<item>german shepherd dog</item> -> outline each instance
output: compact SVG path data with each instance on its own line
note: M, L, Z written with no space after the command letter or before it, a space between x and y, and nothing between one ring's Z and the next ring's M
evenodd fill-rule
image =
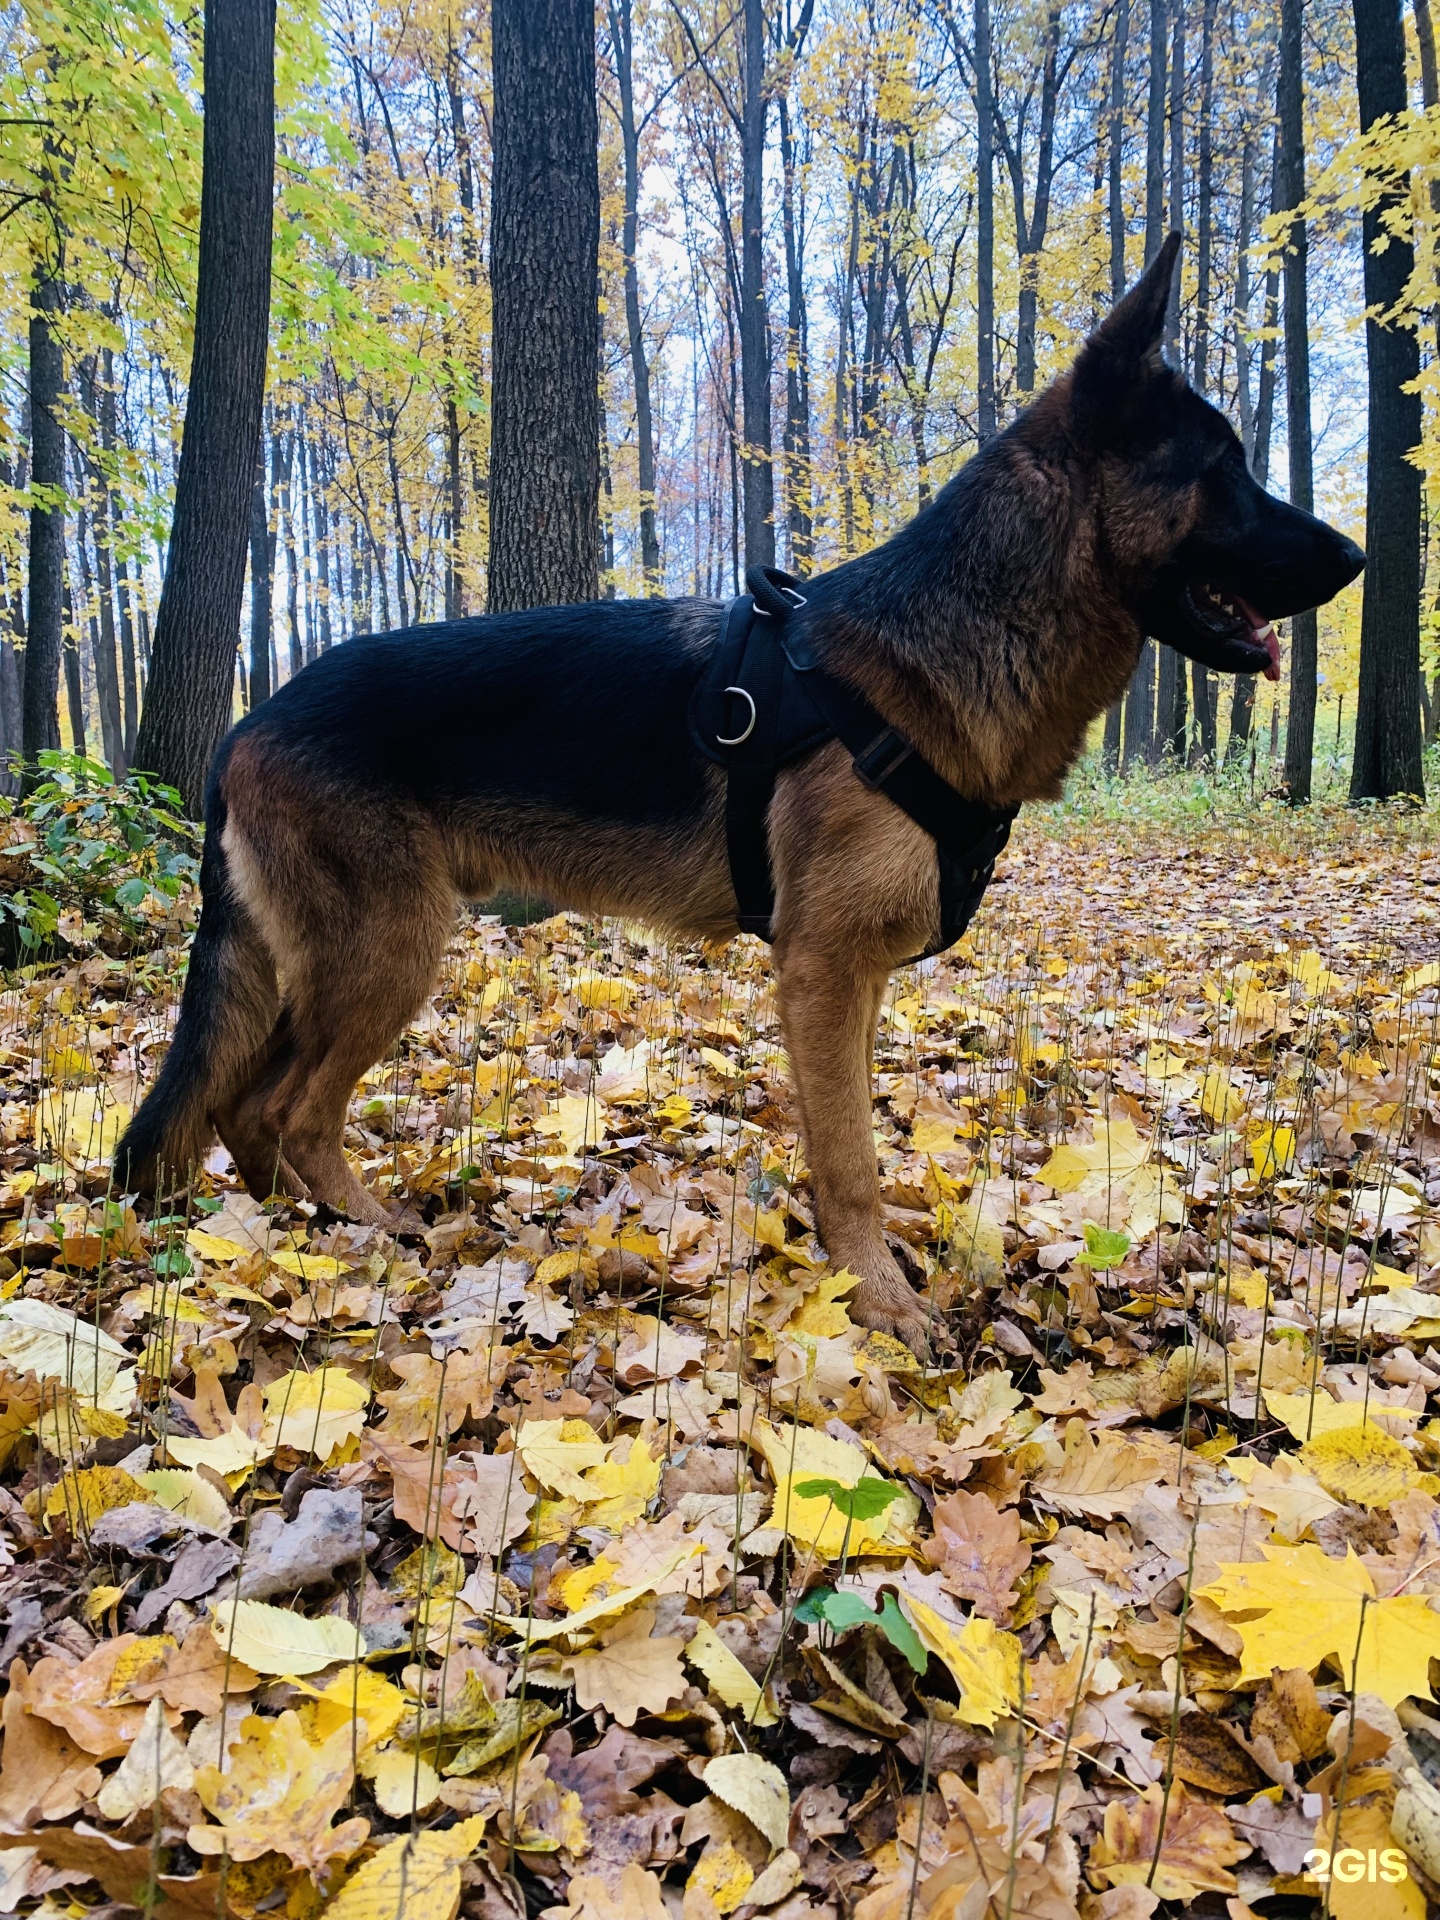
M177 1029L155 1087L118 1147L117 1186L134 1192L189 1176L218 1131L252 1193L306 1197L364 1222L393 1221L342 1156L343 1121L352 1089L427 999L461 901L508 887L590 914L624 915L684 937L725 940L737 930L724 824L725 772L702 757L687 731L687 703L717 644L723 609L692 598L549 607L355 639L323 655L236 727L218 749L209 781L200 919ZM923 512L878 549L808 582L791 623L830 674L852 685L960 793L998 808L1058 796L1091 722L1122 694L1147 634L1222 672L1279 674L1273 620L1330 600L1365 563L1352 540L1258 487L1231 426L1160 357L1161 328L1179 239L1176 235L1084 346L1072 368L970 461ZM885 795L862 784L837 740L781 771L766 823L775 890L773 959L820 1232L832 1262L860 1274L851 1317L923 1348L928 1316L883 1238L869 1099L872 1044L888 974L935 937L939 913L936 844Z

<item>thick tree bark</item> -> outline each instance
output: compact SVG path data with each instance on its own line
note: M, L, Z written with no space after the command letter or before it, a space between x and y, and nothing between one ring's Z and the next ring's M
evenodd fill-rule
M1290 502L1308 512L1313 510L1313 488L1307 274L1307 224L1302 211L1305 192L1303 97L1303 0L1281 0L1279 87L1279 130L1281 158L1279 208L1291 214L1282 271ZM1294 616L1291 625L1289 704L1284 780L1291 804L1308 804L1311 794L1318 663L1318 621L1314 609Z
M136 764L178 787L187 809L199 813L209 760L232 716L253 467L263 408L270 294L274 155L274 0L207 0L205 12L205 105L200 247L193 357L168 559L155 628L149 680L135 752Z
M1358 704L1350 794L1352 799L1424 794L1419 689L1419 640L1421 475L1406 457L1421 438L1421 399L1409 388L1419 374L1418 341L1413 329L1376 320L1399 301L1414 265L1411 243L1391 233L1380 253L1387 205L1369 207L1363 217L1369 417L1366 530L1368 563L1364 577ZM1358 94L1362 131L1386 115L1404 112L1407 104L1404 42L1399 0L1354 0ZM1409 193L1408 176L1399 185L1396 198L1403 204Z
M746 565L775 564L774 489L771 432L769 323L764 281L763 240L763 166L767 101L765 91L765 24L763 0L743 0L743 85L741 106L742 188L741 284L739 322L743 435L744 548Z
M635 403L642 570L646 594L653 595L660 591L660 557L655 504L655 447L650 381L640 306L637 256L640 173L639 136L634 97L632 0L609 0L609 23L619 91L624 203L622 236L624 300Z
M495 83L491 255L493 334L491 485L488 603L491 612L598 598L599 433L598 148L593 7L585 0L496 0L492 13Z
M977 306L977 437L982 445L997 431L994 304L994 116L990 0L974 0L974 64L977 158L976 208L977 212L976 292Z
M25 784L34 784L40 752L60 748L58 697L64 618L65 517L58 500L64 489L65 438L59 412L63 389L63 362L61 346L53 324L61 305L59 280L47 265L39 268L33 289L29 330L29 396L31 423L30 479L32 487L52 490L51 503L33 505L30 512L28 602L22 744Z

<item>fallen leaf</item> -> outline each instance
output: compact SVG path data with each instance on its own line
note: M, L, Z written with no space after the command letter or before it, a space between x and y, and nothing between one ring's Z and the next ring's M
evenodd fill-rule
M3 1751L0 1755L0 1823L12 1830L25 1831L40 1821L57 1821L69 1818L101 1788L101 1776L91 1754L75 1742L63 1728L29 1711L31 1680L23 1660L11 1663L8 1688L3 1705Z
M1016 1585L1031 1563L1032 1549L1022 1538L1019 1513L1012 1509L1001 1511L986 1496L961 1490L936 1502L932 1516L934 1534L924 1545L925 1558L940 1570L945 1587L959 1598L972 1602L979 1612L998 1623L1004 1623L1019 1596Z
M684 1642L677 1638L651 1635L657 1617L653 1609L637 1609L607 1631L597 1648L563 1657L562 1665L574 1681L577 1704L586 1712L600 1705L623 1726L632 1728L640 1712L658 1713L683 1692L686 1684L679 1656Z
M769 1843L773 1852L786 1845L789 1829L790 1799L785 1777L776 1766L753 1753L743 1752L718 1757L707 1762L703 1775L707 1789L748 1820Z
M207 1764L195 1770L194 1787L203 1805L218 1824L191 1826L187 1838L192 1850L202 1855L223 1855L239 1861L255 1860L272 1849L313 1874L324 1872L332 1860L348 1856L363 1844L370 1828L364 1818L352 1818L333 1828L330 1823L348 1797L354 1775L352 1730L344 1726L317 1748L306 1742L299 1717L289 1709L270 1721L252 1715L242 1723L239 1743L231 1747L225 1770Z
M1249 1845L1237 1835L1221 1809L1192 1797L1181 1783L1166 1790L1156 1783L1139 1796L1113 1800L1105 1809L1103 1830L1090 1852L1090 1872L1113 1887L1125 1884L1149 1884L1162 1900L1193 1901L1205 1892L1234 1893L1237 1881L1227 1869L1250 1851Z
M1440 1618L1421 1597L1406 1594L1377 1600L1370 1575L1350 1548L1344 1560L1328 1559L1318 1546L1308 1543L1298 1547L1263 1545L1265 1561L1222 1565L1220 1578L1199 1591L1233 1619L1243 1643L1240 1683L1268 1677L1272 1669L1302 1667L1311 1672L1329 1658L1355 1691L1377 1693L1390 1707L1411 1696L1429 1698L1429 1662L1440 1655Z
M313 1673L338 1662L353 1662L364 1656L364 1642L357 1628L333 1616L308 1617L254 1600L235 1600L217 1603L211 1611L211 1629L221 1649L259 1674L292 1676Z
M195 1771L185 1750L168 1726L159 1697L152 1699L139 1732L117 1771L108 1777L96 1798L97 1808L105 1818L123 1824L139 1810L155 1806L164 1790L171 1788L187 1791L194 1785Z

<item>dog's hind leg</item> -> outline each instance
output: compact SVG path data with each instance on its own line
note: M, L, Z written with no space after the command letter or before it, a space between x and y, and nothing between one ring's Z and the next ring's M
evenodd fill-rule
M278 1169L282 1186L299 1186L307 1197L364 1222L393 1223L393 1213L364 1187L343 1155L345 1108L359 1078L387 1049L426 1000L454 922L453 896L437 888L415 888L408 898L402 891L381 902L371 894L343 931L330 925L324 938L293 956L286 972L285 1032L265 1073L240 1106L234 1121L237 1132L271 1157L270 1176Z
M832 1264L862 1276L848 1304L855 1323L891 1333L922 1353L928 1339L929 1321L924 1306L902 1274L882 1235L877 1160L872 1131L870 1078L874 1035L889 970L856 973L854 960L822 945L793 941L777 952L782 1027L799 1098L819 1231Z

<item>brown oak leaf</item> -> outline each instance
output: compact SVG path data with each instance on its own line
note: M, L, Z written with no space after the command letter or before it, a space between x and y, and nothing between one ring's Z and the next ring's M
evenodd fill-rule
M959 1598L972 1602L979 1613L1003 1625L1018 1598L1018 1583L1032 1561L1032 1547L1022 1539L1020 1515L1014 1509L1000 1510L985 1496L960 1490L938 1501L933 1512L934 1536L925 1542L926 1558L940 1570L945 1587Z

